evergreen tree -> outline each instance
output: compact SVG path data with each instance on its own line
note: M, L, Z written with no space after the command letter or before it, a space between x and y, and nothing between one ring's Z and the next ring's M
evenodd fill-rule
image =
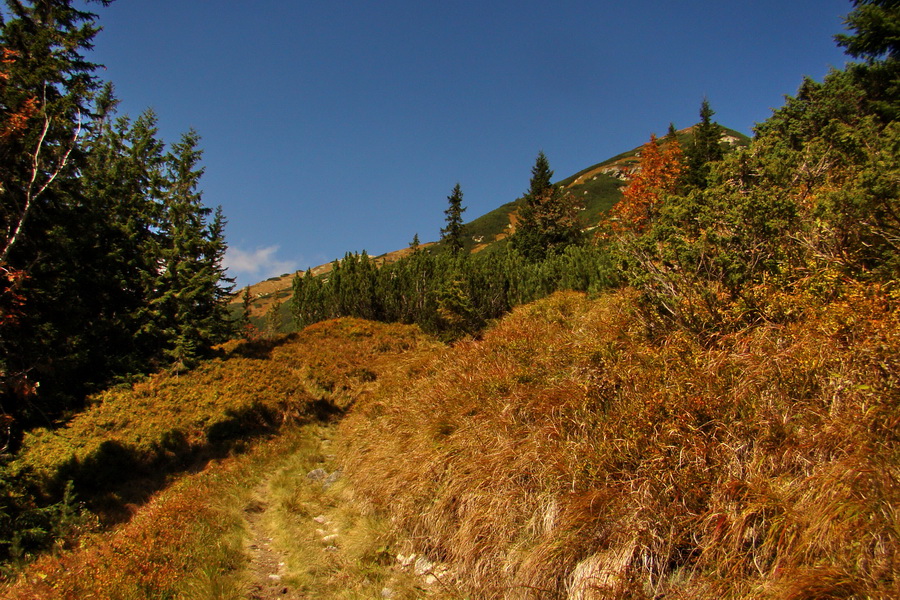
M535 164L532 168L527 197L535 198L541 196L551 189L552 185L551 181L553 176L553 171L550 169L549 162L543 151L539 151Z
M115 118L115 103L108 85L95 101L97 118L85 143L86 159L82 180L85 200L93 211L105 217L96 221L96 226L105 230L97 234L100 255L94 264L102 274L94 282L94 298L102 304L107 318L94 323L94 333L104 340L98 345L112 363L111 370L125 373L145 371L157 344L145 334L152 316L147 306L152 296L160 257L158 230L161 215L160 210L164 145L157 137L156 118L152 111L145 112L133 123L126 117Z
M463 195L458 182L453 189L451 195L447 197L449 206L445 211L446 219L446 227L441 229L442 240L446 242L449 252L453 255L457 255L461 253L464 247L463 238L463 226L462 213L467 209L461 205Z
M94 24L95 14L75 9L71 0L42 0L29 3L7 0L13 18L1 23L0 44L3 55L2 82L0 104L7 115L0 137L0 179L3 183L3 202L0 206L0 263L10 262L13 247L28 235L28 220L33 213L53 201L54 185L75 167L73 154L87 114L88 95L98 86L92 73L97 66L86 61L80 52L89 50L98 29Z
M553 172L549 167L549 163L543 152L539 152L532 173L529 190L520 204L516 229L511 241L514 248L530 260L541 260L549 254L581 241L582 235L577 218L578 205L571 195L551 183Z
M77 175L84 162L77 144L88 120L89 95L96 87L95 66L82 57L97 31L93 14L74 8L69 0L46 0L31 2L7 1L7 20L0 19L0 217L0 411L18 417L58 410L77 404L79 396L106 371L91 362L98 358L92 325L106 319L92 284L102 276L102 262L97 245L104 232L103 216L92 212L93 207L84 200Z
M164 216L161 225L162 245L160 270L154 300L154 327L163 357L178 369L189 368L221 338L226 330L225 304L232 282L225 277L221 262L226 248L224 240L224 217L219 209L211 223L207 221L212 210L203 206L198 185L204 170L198 165L203 152L198 148L199 136L193 131L188 131L166 156L166 188L163 201Z
M437 311L443 336L446 340L453 340L465 335L473 335L485 325L470 295L465 288L467 283L463 277L453 277L443 284L436 292L437 302Z
M668 141L677 141L677 131L675 127L674 123L670 122L667 131L665 138Z
M227 246L225 238L225 227L227 223L222 207L218 205L213 212L213 218L206 230L206 248L202 259L207 275L206 285L207 303L205 314L205 321L201 324L208 332L208 336L211 343L220 343L230 338L236 331L235 324L229 317L228 305L231 299L234 287L234 278L228 277L224 262Z
M276 300L267 311L265 316L266 330L266 334L270 337L274 337L280 333L284 324L281 312L282 302Z
M853 34L839 34L834 37L838 45L845 48L847 53L851 56L873 62L880 60L893 61L900 60L900 3L896 0L851 0L856 8L846 17L845 23Z
M844 19L851 33L835 36L838 45L844 47L849 55L867 61L862 64L852 64L847 68L865 91L866 112L873 112L885 123L900 119L900 3L895 0L853 0L855 9Z
M303 276L296 274L293 281L293 290L291 310L295 325L299 329L328 318L328 308L326 304L326 297L323 280L314 276L309 268Z
M251 309L252 301L250 287L248 284L243 290L241 297L241 311L238 323L239 330L241 334L245 339L251 337L251 328L253 327L251 321Z
M691 142L686 147L684 152L686 168L682 178L682 191L686 193L692 189L703 189L707 188L710 169L710 163L721 160L725 156L720 143L721 127L711 119L714 113L709 104L708 100L704 99L701 104L700 115L700 121L693 129Z

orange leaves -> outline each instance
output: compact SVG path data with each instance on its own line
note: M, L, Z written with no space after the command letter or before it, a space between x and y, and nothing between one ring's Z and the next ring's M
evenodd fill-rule
M657 214L659 204L663 195L674 191L684 167L682 160L682 152L677 140L666 140L661 144L655 136L651 134L651 140L642 148L640 166L623 192L623 197L609 212L614 231L631 230L642 232Z
M0 326L9 325L17 321L25 302L24 296L20 293L19 289L26 277L25 271L10 268L0 263Z
M18 52L8 48L2 48L0 51L0 65L4 65L0 72L0 80L5 81L9 79L9 75L5 70L5 66L13 64L18 56Z
M11 137L23 131L27 126L28 120L38 112L39 107L37 98L31 97L23 102L21 106L14 110L10 106L10 112L6 117L4 122L0 122L0 140ZM8 48L2 48L0 51L0 85L4 85L9 80L10 76L8 70L8 66L13 64L16 60L18 53Z
M27 99L19 109L8 116L7 121L0 129L0 139L11 137L25 130L28 122L38 111L38 103L36 98L32 97Z

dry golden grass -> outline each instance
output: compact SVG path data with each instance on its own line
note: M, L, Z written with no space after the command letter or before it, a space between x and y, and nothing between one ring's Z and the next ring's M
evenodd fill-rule
M203 472L183 477L140 509L130 521L108 532L84 538L72 551L45 555L26 568L13 584L1 590L3 597L12 600L82 600L88 598L132 600L174 598L239 598L243 565L240 505L267 462L252 454L212 464Z
M17 581L0 590L0 596L12 599L49 599L244 598L252 582L245 553L246 513L261 485L267 492L269 526L289 560L285 586L352 598L388 579L379 573L384 525L340 504L307 481L306 472L326 459L318 444L330 429L312 424L299 428L280 428L280 435L255 444L244 437L244 453L203 464L202 470L179 477L141 506L132 506L133 517L110 531L82 538L73 550L44 555L23 570ZM229 356L181 378L160 377L136 386L135 390L110 393L57 436L74 445L75 433L89 435L76 449L97 447L91 436L106 436L111 430L134 449L154 449L152 440L142 447L140 441L158 429L158 423L167 422L170 427L183 427L188 440L203 440L203 425L211 423L227 408L240 407L247 399L280 409L282 421L295 424L315 415L317 402L326 401L331 410L342 410L386 385L399 386L420 363L426 364L437 347L414 328L345 319L316 325L271 346L229 348ZM341 553L324 553L310 511L326 510L342 531ZM157 390L152 411L133 399L148 388ZM129 414L129 422L115 427L97 426L108 423L116 414ZM46 452L37 456L26 454L21 460L35 461L54 455ZM30 440L29 453L41 450L41 439ZM217 402L198 402L214 392ZM194 401L195 406L179 406L178 399Z
M398 598L424 596L417 582L388 569L398 552L424 554L450 569L441 575L445 587L469 598L781 598L900 598L900 521L900 298L889 289L849 287L840 300L812 308L808 298L780 298L798 316L787 324L758 326L702 343L680 331L650 338L629 290L596 299L567 292L518 309L479 340L440 348L414 329L348 319L315 325L268 348L228 348L229 356L188 376L149 380L130 391L111 392L65 429L30 438L22 464L52 475L74 458L89 463L99 435L143 455L156 453L163 435L174 428L190 444L210 444L209 428L248 406L264 407L275 423L303 421L324 410L348 409L336 446L347 480L325 493L297 482L327 454L289 436L178 480L113 532L85 540L78 551L41 559L26 571L26 580L3 592L10 598L106 598L227 597L241 593L237 510L265 471L272 500L269 525L284 546L297 545L287 560L291 585L325 597L367 597L393 585ZM321 510L341 533L338 552L323 555L319 533L309 519Z
M682 332L648 339L627 290L595 300L567 292L516 310L480 342L462 343L444 353L436 369L401 393L365 399L342 423L343 461L361 500L391 517L397 531L435 559L452 564L459 584L474 598L568 597L573 598L900 598L897 507L900 503L900 320L897 299L883 289L851 289L841 301L815 308L788 325L759 326L702 345Z
M307 427L304 444L284 460L269 476L265 492L267 508L263 516L265 530L272 536L272 543L283 555L281 583L305 597L345 599L377 598L386 593L395 600L401 600L428 597L440 599L443 589L435 584L429 585L411 570L402 568L396 561L399 541L391 531L389 522L378 515L364 514L350 498L350 489L342 478L327 486L306 476L318 467L332 473L336 467L331 454L331 439L334 433L334 427Z

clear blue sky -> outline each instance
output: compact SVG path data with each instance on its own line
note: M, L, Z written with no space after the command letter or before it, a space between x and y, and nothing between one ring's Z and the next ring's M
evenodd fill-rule
M119 0L107 8L91 4L103 29L91 58L107 67L98 74L115 84L122 111L134 117L150 106L158 113L162 138L171 144L191 126L201 134L206 172L202 185L206 205L221 205L228 219L229 269L240 285L333 260L348 251L367 251L374 255L405 247L417 232L423 242L437 240L451 188L460 182L469 221L524 193L536 154L543 149L558 179L647 141L651 132L663 134L671 121L679 128L695 123L702 98L708 97L719 123L747 133L796 91L804 75L821 80L831 66L841 68L847 60L831 39L852 7L848 0L705 0L557 1L449 0Z

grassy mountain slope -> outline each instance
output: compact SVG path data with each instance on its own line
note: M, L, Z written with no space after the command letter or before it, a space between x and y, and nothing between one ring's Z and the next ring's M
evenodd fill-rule
M186 581L213 587L216 581L239 586L245 565L240 539L240 509L248 490L270 469L299 448L295 426L335 416L383 386L399 389L442 347L426 338L416 327L344 319L310 326L302 332L276 339L228 343L221 351L221 356L188 373L177 376L157 375L137 384L105 392L92 399L91 407L60 428L31 431L10 470L27 479L35 496L62 494L63 482L72 479L77 496L105 525L122 524L105 533L86 537L92 518L77 517L71 504L61 521L56 553L45 555L21 573L17 583L0 593L5 598L139 598L218 597L186 593ZM11 546L6 539L1 547L15 563L26 559L39 549L31 530Z
M263 472L300 449L290 435L264 444L245 459L226 458L253 446L251 438L341 407L348 410L339 428L338 461L348 480L334 512L382 519L381 542L369 544L359 586L398 577L409 554L425 558L442 585L410 590L411 597L652 597L733 598L897 597L900 563L896 554L900 481L897 392L900 369L900 302L879 286L855 286L834 302L805 311L803 298L781 298L799 313L791 323L750 328L708 343L679 330L649 336L633 290L620 290L595 299L565 292L517 309L478 340L447 347L429 342L414 328L347 319L325 322L252 351L240 344L203 369L175 378L161 377L98 397L93 408L61 430L30 435L18 464L48 478L65 471L86 494L100 471L114 480L100 499L136 502L126 507L136 515L112 533L80 541L76 550L40 559L5 597L77 598L96 593L125 598L191 597L183 586L241 585L245 578L239 507ZM312 519L304 468L290 467L277 484L300 495L284 497L286 528ZM338 597L352 560L326 568L331 583L319 583L314 569L297 580L324 597ZM174 466L149 504L128 491L145 484L140 465L158 466L161 461ZM134 463L104 462L122 455L103 451L105 441L131 450ZM303 538L287 536L299 556L311 552ZM69 470L73 460L91 471ZM206 450L179 453L177 447Z
M26 434L21 451L10 465L12 473L31 479L32 485L50 495L61 494L66 481L74 480L76 494L109 521L127 517L127 505L145 499L151 492L167 484L167 477L240 449L255 438L271 434L285 423L303 422L344 409L372 387L387 370L398 368L395 359L415 349L433 346L415 327L381 324L351 319L311 327L283 339L228 343L219 356L186 375L159 374L133 385L110 390L92 398L88 409L60 427L35 429Z

